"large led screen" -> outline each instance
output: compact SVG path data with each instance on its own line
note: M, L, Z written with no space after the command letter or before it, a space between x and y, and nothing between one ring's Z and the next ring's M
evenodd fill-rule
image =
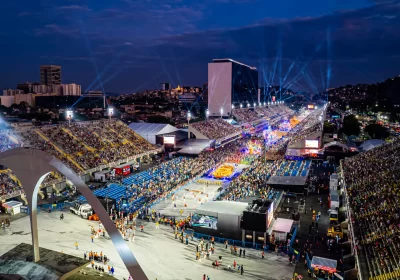
M317 140L305 140L305 147L308 148L318 148L319 146L319 141Z
M175 145L175 136L164 136L164 144L170 144Z
M212 229L217 229L218 218L216 217L199 214L194 214L192 217L191 221L191 225L194 227L198 227Z

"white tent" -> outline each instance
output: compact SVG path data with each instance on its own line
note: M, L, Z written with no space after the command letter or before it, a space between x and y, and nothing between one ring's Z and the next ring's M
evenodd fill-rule
M346 150L347 151L349 150L349 146L345 144L338 141L334 141L332 142L331 142L325 145L324 147L327 148L333 146L338 146Z
M363 151L368 151L372 149L380 146L384 144L385 142L385 141L378 139L371 139L366 141L362 144L360 145L360 149Z
M156 144L156 136L159 135L176 132L178 129L175 127L168 124L145 123L144 123L132 123L128 126L134 131L148 141L153 144Z

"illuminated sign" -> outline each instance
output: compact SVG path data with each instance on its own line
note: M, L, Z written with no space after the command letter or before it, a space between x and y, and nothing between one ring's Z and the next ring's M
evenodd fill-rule
M272 96L272 102L275 102L276 98L275 96Z
M335 139L338 138L337 134L333 134L333 138Z
M164 144L170 144L175 145L175 136L164 136Z
M308 109L314 109L314 105L310 104L308 105Z
M318 148L319 146L319 141L317 140L305 140L305 147L308 148Z

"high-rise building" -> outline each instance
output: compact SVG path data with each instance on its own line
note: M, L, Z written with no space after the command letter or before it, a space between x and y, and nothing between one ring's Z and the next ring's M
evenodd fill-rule
M249 66L231 59L215 59L210 63L208 65L208 104L209 116L231 116L232 106L233 104L237 109L242 104L250 103L251 104L258 103L258 73L257 68Z
M171 83L160 83L160 89L164 91L170 90L171 88Z
M61 66L55 65L41 65L40 68L40 74L41 84L46 85L60 85L61 83Z
M18 89L6 89L4 90L3 91L3 96L13 96L17 94L22 94L26 93L22 90Z
M81 85L78 85L74 83L70 83L72 84L63 84L61 85L62 89L62 95L67 96L80 96L81 94Z

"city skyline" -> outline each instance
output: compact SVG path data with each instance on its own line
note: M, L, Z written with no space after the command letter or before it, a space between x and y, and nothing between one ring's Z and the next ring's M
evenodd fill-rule
M400 1L372 1L368 0L346 1L326 1L323 5L318 1L310 1L301 4L287 0L276 3L254 0L228 0L206 1L200 5L192 1L163 1L159 0L145 1L122 0L108 4L86 1L62 0L55 5L45 0L39 4L26 1L0 4L7 12L3 18L4 23L0 29L2 60L0 84L1 88L15 88L17 84L29 80L33 82L40 81L39 66L45 64L62 65L64 82L82 84L82 90L101 90L108 92L128 93L148 89L158 88L159 82L170 82L174 85L201 85L207 81L207 64L214 58L231 58L259 68L261 85L277 84L311 92L321 91L326 88L349 84L376 82L399 74L400 44L399 36L396 31L399 26Z

